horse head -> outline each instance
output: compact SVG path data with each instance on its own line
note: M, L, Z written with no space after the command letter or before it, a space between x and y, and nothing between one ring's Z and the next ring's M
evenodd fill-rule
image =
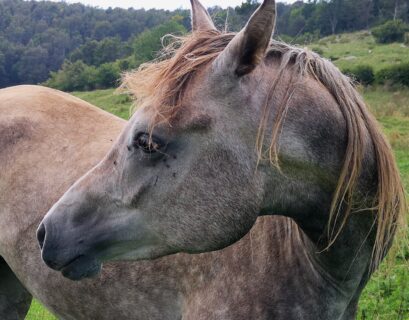
M372 145L367 133L371 126L365 126L366 116L364 111L348 111L351 104L361 105L348 81L328 62L311 53L277 43L270 49L276 14L275 0L265 0L239 34L225 34L217 31L206 9L197 0L192 0L192 34L178 41L172 53L166 52L167 57L126 75L123 86L135 95L138 108L110 152L100 163L73 185L49 211L40 225L37 235L45 263L73 280L98 274L102 261L152 259L179 252L198 253L221 249L235 242L247 233L260 215L275 213L292 217L301 224L312 238L319 238L328 222L328 212L337 213L351 194L359 178L368 180L367 194L373 192L373 175L362 178L359 163L366 161L368 167L376 168ZM350 89L350 105L345 106L339 97L343 87ZM346 219L333 219L343 224Z

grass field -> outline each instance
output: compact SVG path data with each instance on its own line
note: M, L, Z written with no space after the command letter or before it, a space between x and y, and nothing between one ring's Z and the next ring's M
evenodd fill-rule
M401 237L397 240L387 259L372 277L361 298L359 305L358 320L409 320L409 251ZM407 193L409 189L409 88L404 89L369 88L361 90L366 101L381 124L393 147ZM310 48L321 50L324 56L332 59L336 65L342 68L360 64L368 64L373 66L375 70L396 63L409 62L409 49L399 44L385 45L377 45L369 34L362 32L353 34L324 38ZM83 93L76 91L75 95L123 118L128 118L130 107L130 99L123 95L114 95L114 90L110 89ZM34 302L26 320L50 320L55 319L37 302Z
M405 63L409 63L409 47L399 43L387 44L377 44L368 31L356 32L356 33L336 35L324 38L315 43L307 46L333 61L340 69L349 68L358 65L370 65L377 71L383 68L394 64Z

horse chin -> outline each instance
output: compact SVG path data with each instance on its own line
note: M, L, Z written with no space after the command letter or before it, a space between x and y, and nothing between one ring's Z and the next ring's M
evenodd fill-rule
M125 252L119 254L113 255L106 259L103 259L103 261L136 261L153 260L167 256L178 252L178 250L173 250L169 248L165 247L161 247L156 245L146 245L140 247L136 249L130 249Z
M68 265L64 267L61 271L62 275L67 278L74 281L78 281L87 278L91 278L95 277L100 273L102 266L101 262L94 258L85 256L80 256Z

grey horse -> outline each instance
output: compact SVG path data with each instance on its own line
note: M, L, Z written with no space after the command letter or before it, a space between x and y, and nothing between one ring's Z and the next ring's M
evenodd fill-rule
M134 94L138 109L127 124L68 95L40 87L19 87L0 91L1 130L0 223L0 315L6 319L21 319L33 295L62 319L351 319L355 317L359 297L371 274L388 250L404 207L403 189L390 147L352 85L331 63L310 52L271 41L275 18L275 1L265 0L240 34L224 34L217 31L203 5L193 0L193 33L166 51L165 57L125 76L123 88ZM42 258L49 269L41 263L33 236L36 225L54 202L36 231ZM128 262L109 262L114 260L132 260Z

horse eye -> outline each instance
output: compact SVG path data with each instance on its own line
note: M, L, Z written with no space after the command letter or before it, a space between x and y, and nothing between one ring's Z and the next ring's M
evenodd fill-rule
M156 152L160 150L161 148L161 142L147 133L142 133L137 135L134 141L134 147L137 148L141 149L144 153L148 153L151 154Z

